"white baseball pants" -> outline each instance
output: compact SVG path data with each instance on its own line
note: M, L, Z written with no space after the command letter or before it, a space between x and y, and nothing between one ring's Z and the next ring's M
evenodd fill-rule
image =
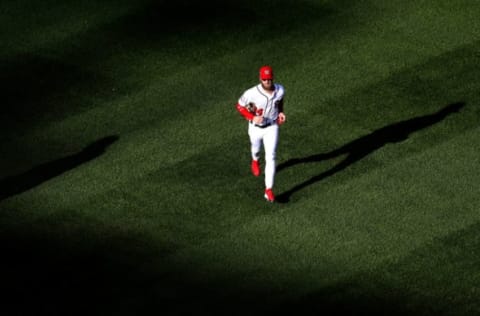
M257 160L260 158L260 154L263 142L265 154L265 188L273 188L276 165L275 164L277 141L278 143L279 126L275 123L267 127L263 128L258 127L253 124L249 124L248 132L251 144L251 151L252 159Z

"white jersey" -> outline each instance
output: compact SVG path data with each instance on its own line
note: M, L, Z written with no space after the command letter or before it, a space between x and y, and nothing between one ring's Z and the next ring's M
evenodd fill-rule
M239 105L244 106L250 103L254 103L257 109L256 114L258 116L263 116L265 121L272 123L276 121L278 117L279 111L278 107L280 102L284 99L284 88L281 84L274 84L275 89L272 94L266 92L263 88L261 84L259 84L245 91L238 101Z

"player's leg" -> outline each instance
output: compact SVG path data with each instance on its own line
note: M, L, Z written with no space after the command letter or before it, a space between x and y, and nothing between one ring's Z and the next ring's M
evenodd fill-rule
M260 168L259 161L262 144L262 136L263 138L262 130L256 127L249 123L249 127L248 132L250 140L251 146L251 155L252 159L251 168L252 172L255 176L259 176L260 174Z
M260 154L262 145L262 130L253 126L252 124L249 124L248 134L250 139L251 147L251 155L253 160L257 160L260 158Z
M278 135L279 129L278 125L274 124L266 129L266 133L264 136L263 140L265 152L265 188L269 189L273 188L274 182L275 171L276 165L275 166L276 153L276 149L278 141Z

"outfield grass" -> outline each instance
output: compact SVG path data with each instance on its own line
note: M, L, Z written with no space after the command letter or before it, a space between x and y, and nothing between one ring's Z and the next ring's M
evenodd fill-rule
M465 0L413 1L240 0L236 1L45 1L37 3L7 0L0 3L0 92L1 109L0 202L1 284L8 294L1 299L0 312L13 315L46 314L50 315L87 314L136 315L148 314L289 315L480 315L480 215L479 165L480 3ZM250 176L247 125L233 107L241 93L256 82L258 66L268 63L274 67L277 81L285 85L287 122L281 129L275 190L279 203L269 204L263 200L263 180Z

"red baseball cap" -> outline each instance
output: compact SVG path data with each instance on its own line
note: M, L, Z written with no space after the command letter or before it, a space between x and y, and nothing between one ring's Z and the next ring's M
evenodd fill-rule
M273 71L272 67L268 66L262 66L259 72L261 81L262 80L273 80Z

